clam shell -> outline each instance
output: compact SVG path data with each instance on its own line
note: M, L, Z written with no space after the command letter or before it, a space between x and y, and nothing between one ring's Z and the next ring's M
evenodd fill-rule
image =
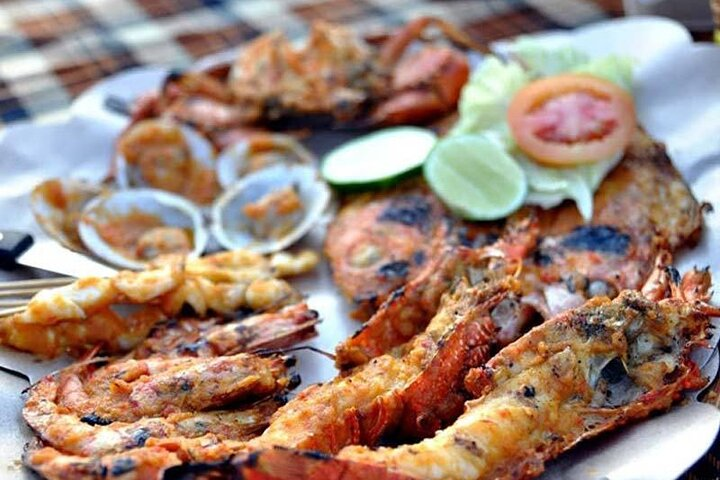
M94 197L103 192L103 187L81 180L53 178L42 182L33 189L30 196L30 206L37 222L44 232L67 248L82 253L86 251L78 232L78 225L81 213L86 204Z
M268 253L278 251L288 247L300 239L318 222L329 203L331 196L330 190L326 183L320 179L317 170L311 166L301 165L288 166L276 165L247 175L227 190L215 203L212 210L212 232L216 240L224 247L228 249L246 248L261 253ZM253 234L250 226L252 221L243 213L243 207L249 203L256 202L270 192L295 185L304 209L301 218L288 233L277 239L258 238Z
M278 134L257 134L234 144L222 151L217 158L216 169L218 181L223 188L228 189L241 178L261 168L267 168L280 164L288 166L298 164L305 164L312 165L317 163L316 157L298 141L288 135ZM251 163L250 158L254 155L265 155L264 160L259 167ZM262 145L262 150L257 149Z
M127 189L96 197L87 204L83 211L79 226L80 237L87 248L98 257L116 266L131 269L143 269L150 262L127 257L103 239L97 227L107 221L109 216L121 217L137 211L159 217L165 226L178 227L192 231L193 248L189 256L197 258L204 250L208 241L208 234L203 225L203 219L199 208L183 197L159 190L149 189Z
M137 133L143 129L147 129L145 136L149 145L152 140L161 138L162 133L154 134L153 129L160 131L172 129L179 129L194 161L212 171L215 169L215 157L214 150L210 142L197 131L187 126L176 124L168 120L151 119L142 121L132 127L122 135L119 141L114 160L115 170L115 182L120 189L137 188L150 188L170 191L172 189L164 189L157 185L150 184L138 167L128 162L125 156L120 150L119 146L123 138L130 133Z

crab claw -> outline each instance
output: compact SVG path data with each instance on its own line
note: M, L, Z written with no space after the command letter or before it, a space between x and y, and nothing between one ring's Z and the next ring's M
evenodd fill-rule
M469 64L464 54L446 47L428 47L401 61L394 70L391 97L379 105L372 114L373 122L383 124L420 123L452 111L457 103L462 89L469 76Z

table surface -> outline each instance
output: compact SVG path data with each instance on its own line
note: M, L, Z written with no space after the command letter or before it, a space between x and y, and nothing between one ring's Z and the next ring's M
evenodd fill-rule
M623 14L621 0L289 0L0 0L0 125L21 120L46 120L63 114L76 96L98 80L122 70L140 65L157 64L180 68L190 65L198 58L233 47L268 30L280 29L293 39L304 35L312 21L318 19L348 24L368 34L403 24L420 15L439 16L463 26L477 41L488 42L502 38L541 30L574 27ZM712 450L683 477L688 480L720 478L720 442L716 442ZM717 396L709 400L718 403Z

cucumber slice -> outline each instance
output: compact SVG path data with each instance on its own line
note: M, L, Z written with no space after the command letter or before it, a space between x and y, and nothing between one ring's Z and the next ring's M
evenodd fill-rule
M422 128L405 126L384 129L352 140L331 151L325 156L321 171L326 181L340 190L349 191L369 190L390 186L402 179L419 171L425 159L437 140L436 134L430 130Z

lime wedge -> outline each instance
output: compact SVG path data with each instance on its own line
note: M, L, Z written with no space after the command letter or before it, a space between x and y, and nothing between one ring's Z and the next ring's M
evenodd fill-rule
M439 141L428 157L424 165L424 175L430 186L451 210L465 218L475 220L495 220L506 216L518 209L523 204L528 188L526 176L518 164L492 136L480 135L459 135L445 138Z
M329 152L324 159L321 170L323 177L336 188L346 191L368 190L387 187L412 174L419 173L421 165L436 142L437 135L429 129L405 126L388 128L354 139Z

